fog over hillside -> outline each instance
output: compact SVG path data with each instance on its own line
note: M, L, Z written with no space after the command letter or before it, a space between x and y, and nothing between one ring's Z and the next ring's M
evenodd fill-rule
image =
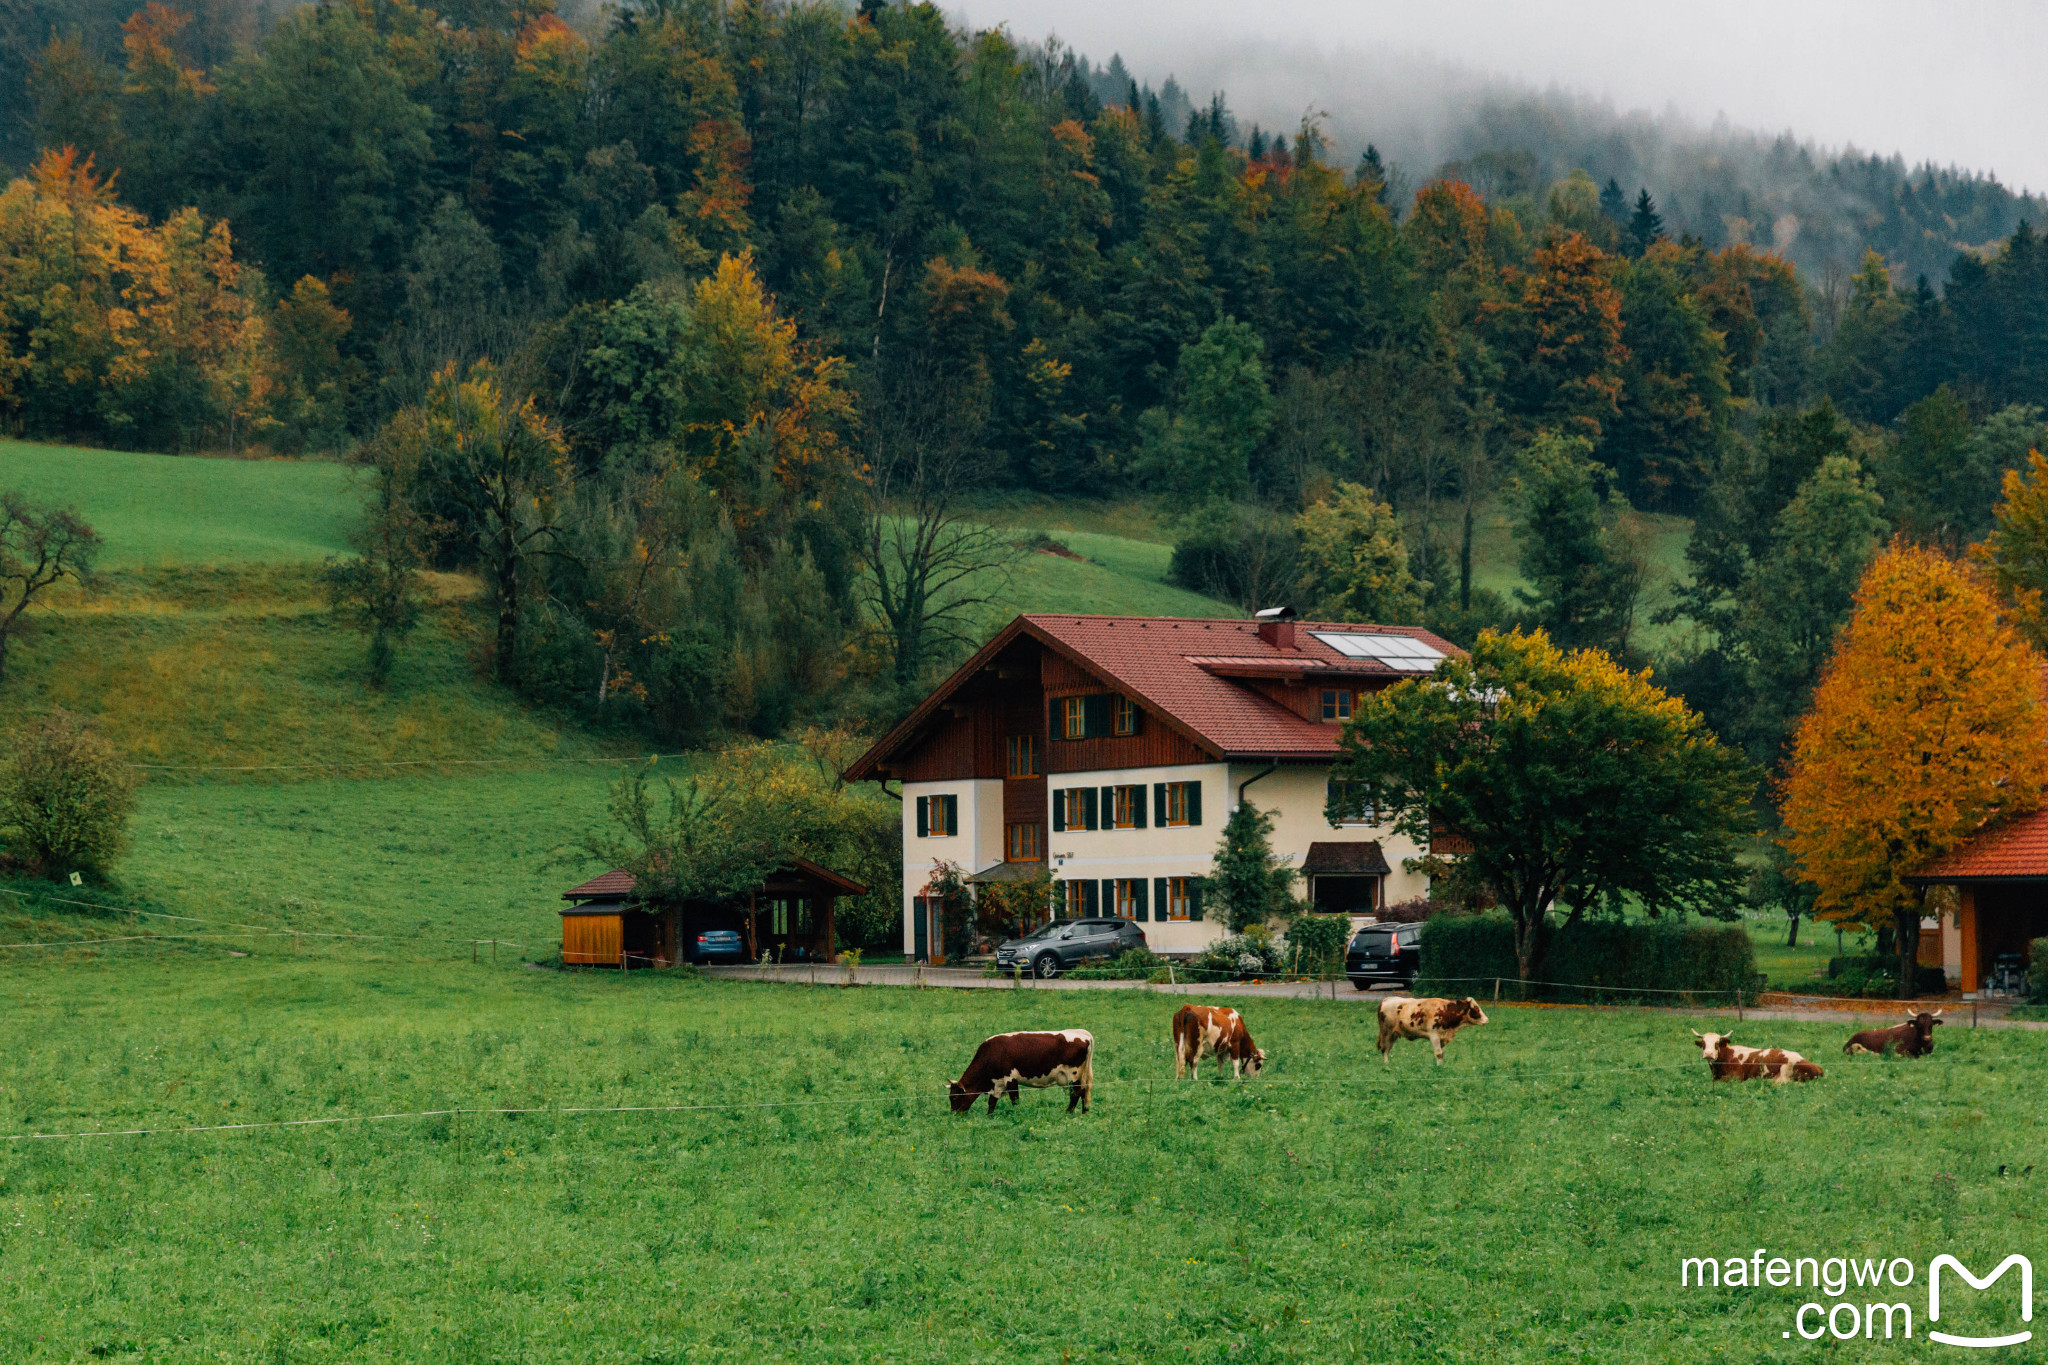
M1197 7L1186 19L1139 28L1121 11L1099 20L1068 4L974 2L953 12L976 28L1004 24L1021 39L1053 37L1089 57L1103 98L1126 88L1125 72L1173 104L1181 93L1200 106L1221 91L1240 136L1296 132L1305 117L1316 120L1330 141L1330 159L1352 165L1369 143L1400 171L1397 187L1409 192L1437 173L1458 174L1495 201L1526 195L1539 204L1552 181L1579 167L1630 197L1647 187L1670 228L1718 245L1741 239L1783 251L1818 282L1853 268L1867 245L1883 252L1902 286L1923 274L1939 287L1958 250L1981 250L2010 234L2021 219L2048 219L2048 200L2007 187L2048 181L2048 162L2023 137L1994 137L2000 124L2026 125L2017 108L2008 120L1994 111L2007 89L2001 63L1989 52L1967 72L1937 72L1895 92L1894 102L1912 105L1895 118L1879 116L1887 74L1837 48L1815 67L1816 83L1861 83L1852 102L1874 127L1867 137L1848 127L1852 113L1828 106L1815 90L1788 101L1757 92L1770 70L1739 70L1722 102L1712 97L1715 62L1666 51L1657 58L1672 72L1669 99L1624 102L1625 96L1664 85L1622 41L1605 51L1606 67L1590 56L1550 65L1563 79L1502 73L1501 33L1450 35L1429 50L1413 42L1349 42L1342 22L1316 26L1316 37L1269 12L1240 11L1242 35L1223 38ZM1821 132L1805 123L1777 127L1744 112L1812 109ZM1995 151L2035 172L2031 177L1971 159L1954 149ZM1975 85L1974 121L1947 105L1959 92L1943 85ZM1546 66L1539 56L1517 64L1527 71Z

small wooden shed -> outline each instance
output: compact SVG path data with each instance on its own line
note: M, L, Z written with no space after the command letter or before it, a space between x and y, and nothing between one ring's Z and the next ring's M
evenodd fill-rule
M696 934L708 929L738 930L748 959L757 960L763 953L776 962L831 961L836 952L834 913L838 897L864 894L867 888L809 860L797 858L772 873L743 900L725 904L695 903L653 911L634 902L635 876L624 868L611 870L564 893L562 960L566 965L627 966L668 966L687 960Z

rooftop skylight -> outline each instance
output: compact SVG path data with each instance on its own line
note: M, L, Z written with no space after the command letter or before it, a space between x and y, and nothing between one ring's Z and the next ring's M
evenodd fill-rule
M1317 631L1310 633L1340 653L1352 658L1372 658L1399 672L1430 673L1444 657L1440 651L1407 635L1395 634L1354 634Z

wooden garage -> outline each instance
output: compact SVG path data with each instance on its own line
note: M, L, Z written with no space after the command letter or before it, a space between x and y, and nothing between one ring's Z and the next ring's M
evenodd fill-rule
M867 888L815 863L797 857L773 873L744 898L723 904L697 903L659 908L644 906L635 900L636 877L626 869L611 870L564 893L562 959L564 964L632 968L669 966L686 960L695 935L708 929L738 930L749 961L765 955L774 962L819 962L832 960L836 952L835 911L837 898L863 894Z

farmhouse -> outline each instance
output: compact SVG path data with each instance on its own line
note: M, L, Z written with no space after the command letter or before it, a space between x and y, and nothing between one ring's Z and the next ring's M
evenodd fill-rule
M637 879L628 869L613 869L564 893L562 961L567 965L666 966L686 960L695 935L707 929L737 930L750 960L765 952L775 961L830 961L835 953L834 914L837 897L863 895L867 888L810 861L796 857L743 899L726 905L701 904L648 909L633 900Z
M2009 986L2012 971L2025 965L2032 939L2048 935L2048 807L1990 825L1906 880L1921 885L1954 885L1958 891L1958 911L1942 919L1942 959L1945 972L1967 994Z
M940 907L927 892L935 866L946 862L987 881L1052 870L1065 916L1124 916L1143 923L1156 952L1193 953L1226 930L1203 912L1203 887L1227 812L1247 797L1275 817L1273 848L1305 874L1307 893L1326 911L1363 912L1426 892L1427 878L1402 870L1402 861L1424 852L1379 824L1370 810L1334 823L1325 813L1341 728L1364 694L1431 671L1457 647L1421 628L1302 621L1279 609L1256 620L1029 615L1017 617L846 772L850 780L900 781L903 809L905 951L922 960L943 959Z

